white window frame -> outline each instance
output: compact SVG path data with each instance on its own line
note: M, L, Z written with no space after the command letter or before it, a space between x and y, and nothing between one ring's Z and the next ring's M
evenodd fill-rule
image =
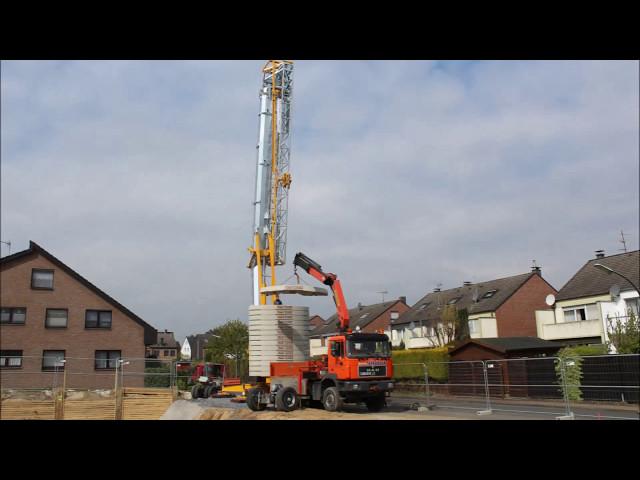
M588 304L585 304L568 307L563 307L563 315L564 323L568 323L581 321L598 320L598 317L594 318L589 318L589 307L596 307L591 309L597 312L598 310L598 303L592 303ZM585 318L578 318L577 311L579 310L584 310L584 314ZM573 320L567 320L566 315L567 312L573 312Z
M469 332L471 334L479 334L480 332L480 320L478 319L471 319L473 320L468 320Z

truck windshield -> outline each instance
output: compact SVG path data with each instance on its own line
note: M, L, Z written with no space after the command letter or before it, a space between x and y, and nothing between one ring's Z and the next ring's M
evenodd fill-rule
M390 356L389 342L385 341L363 340L364 341L357 340L359 341L347 341L347 355L350 357L380 357L385 358Z

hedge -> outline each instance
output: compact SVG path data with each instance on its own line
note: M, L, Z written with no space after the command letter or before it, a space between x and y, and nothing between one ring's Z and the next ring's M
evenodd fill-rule
M145 370L144 387L163 388L170 388L170 367L166 366L161 368L146 368Z
M394 364L394 378L399 379L424 379L424 373L422 365L409 365L403 366L404 363L424 363L427 365L429 378L443 382L447 381L448 377L448 364L435 362L446 362L450 361L447 347L440 348L401 350L392 351L392 357Z

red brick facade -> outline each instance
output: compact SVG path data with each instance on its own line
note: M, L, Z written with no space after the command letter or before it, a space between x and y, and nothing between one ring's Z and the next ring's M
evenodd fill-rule
M96 369L95 355L97 350L120 351L122 358L143 359L145 355L145 330L152 327L142 325L43 255L36 252L2 263L0 274L1 285L0 300L2 307L15 307L26 308L26 318L24 324L1 324L0 329L0 350L22 350L23 359L21 368L2 368L1 387L46 388L62 385L63 373L43 371L42 358L43 350L65 350L66 386L70 388L109 388L114 386L115 370ZM87 309L111 311L111 328L85 328L85 314ZM30 288L33 268L54 270L53 290L39 290ZM144 361L132 361L125 366L126 386L144 386ZM45 328L46 308L68 309L67 326L63 328Z
M325 321L318 315L314 315L314 316L310 318L309 322L311 326L311 329L315 328L321 325L324 325Z
M370 333L374 333L378 330L388 330L389 328L392 313L395 312L401 315L410 308L402 301L398 300L398 301L376 318L363 328L363 332Z
M496 310L496 320L498 337L513 337L526 336L537 337L537 332L535 314L535 310L541 310L549 308L544 301L548 294L557 294L556 290L538 275L532 275L523 285Z

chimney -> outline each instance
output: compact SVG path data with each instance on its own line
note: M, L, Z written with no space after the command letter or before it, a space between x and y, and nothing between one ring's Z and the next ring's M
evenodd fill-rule
M464 281L463 286L468 286L472 285L472 282L468 281Z
M531 271L536 274L541 275L541 269L537 264L535 258L533 261L532 259L532 264Z
M407 303L406 300L406 296L400 296L399 298L399 302L400 301L406 304Z
M605 256L604 250L597 250L595 251L596 255L596 258L604 258Z

